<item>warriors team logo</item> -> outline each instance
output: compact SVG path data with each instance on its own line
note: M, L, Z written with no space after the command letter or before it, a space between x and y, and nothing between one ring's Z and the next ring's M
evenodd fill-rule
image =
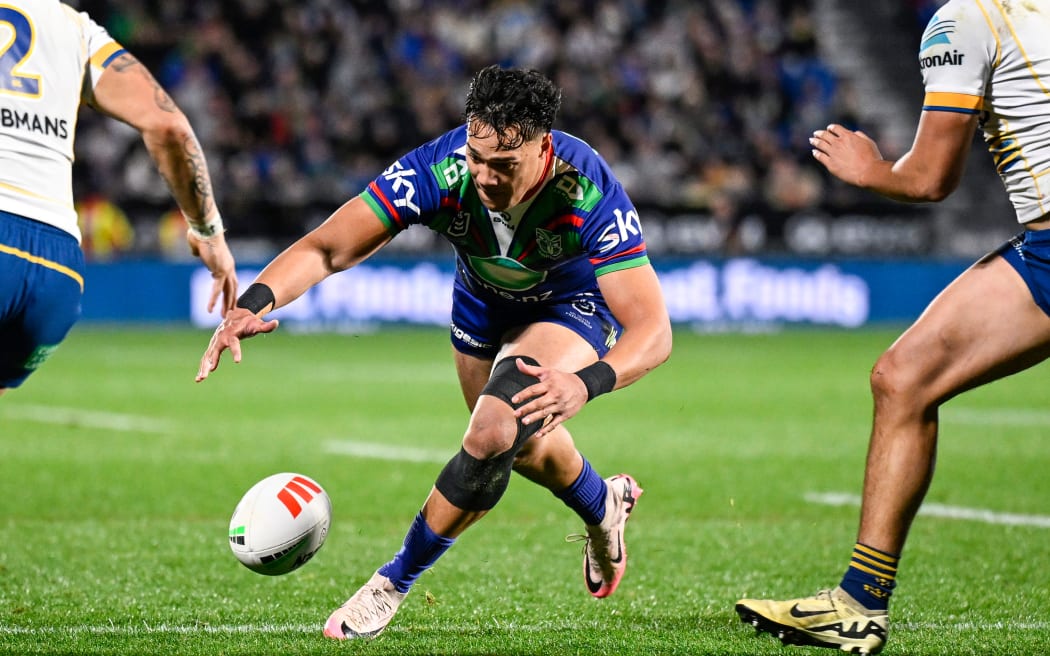
M536 236L538 251L542 256L548 259L557 259L563 254L562 240L561 236L547 230L541 229L536 229Z

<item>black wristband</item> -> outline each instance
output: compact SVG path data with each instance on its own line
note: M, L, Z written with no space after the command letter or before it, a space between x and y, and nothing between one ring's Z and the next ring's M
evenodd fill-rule
M275 306L275 298L273 292L267 285L260 283L253 283L247 289L239 298L236 304L237 307L247 309L256 314L270 306Z
M603 361L600 360L574 373L584 382L587 389L589 401L602 394L610 392L614 389L616 382L616 374L612 367Z

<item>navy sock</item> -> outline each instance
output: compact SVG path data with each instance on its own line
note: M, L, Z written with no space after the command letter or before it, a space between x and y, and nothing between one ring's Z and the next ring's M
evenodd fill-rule
M869 610L887 610L890 596L896 584L895 579L900 558L857 542L853 551L850 565L839 586Z
M391 561L382 566L377 572L390 579L395 588L400 592L407 593L419 576L436 562L456 540L438 535L428 526L420 511L416 517L406 536L402 547Z
M587 525L598 525L604 517L607 488L606 482L593 470L589 462L584 457L583 462L583 469L573 484L564 490L554 494L580 516Z

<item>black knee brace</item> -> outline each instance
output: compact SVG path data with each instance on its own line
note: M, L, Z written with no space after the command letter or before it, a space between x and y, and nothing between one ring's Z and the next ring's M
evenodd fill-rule
M514 457L518 449L513 448L490 459L478 460L462 449L448 462L436 480L435 487L456 507L470 511L487 511L494 507L507 489L512 470Z
M524 426L519 419L517 423L518 430L512 447L499 455L485 460L478 460L462 449L449 462L438 476L435 486L453 505L464 510L477 511L489 510L495 506L508 487L514 458L526 440L540 428L542 421ZM498 397L514 408L524 404L513 404L510 399L521 390L535 383L537 379L519 371L515 363L517 357L529 364L538 365L536 360L528 356L516 356L503 359L496 364L490 377L480 394Z
M480 394L493 396L502 400L516 410L528 401L516 404L512 403L511 398L523 389L537 382L537 378L518 371L515 360L520 358L527 364L538 366L539 362L528 356L512 356L500 360L494 367L490 377ZM515 446L518 446L539 429L540 425L534 423L528 426L523 426L519 419L518 424L518 433Z

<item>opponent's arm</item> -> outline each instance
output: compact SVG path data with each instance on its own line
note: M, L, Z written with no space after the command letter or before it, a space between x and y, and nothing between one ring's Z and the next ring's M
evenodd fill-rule
M884 160L875 142L862 132L855 132L836 124L829 125L826 129L815 131L810 141L813 156L835 176L850 184L873 191L896 200L908 202L936 202L942 200L957 188L962 176L977 124L977 115L945 111L923 111L911 149L897 161Z
M229 349L235 362L241 361L240 339L271 331L278 326L277 320L263 321L261 317L272 310L288 304L330 275L358 264L391 240L392 235L386 226L359 196L343 205L322 224L290 246L266 266L235 308L218 326L201 361L196 380L200 382L216 369L223 351ZM259 303L260 298L270 299Z
M88 102L100 112L127 123L139 131L146 147L191 228L187 240L192 250L210 270L214 279L208 310L212 310L219 295L223 296L223 316L236 302L237 284L234 259L226 243L220 214L216 206L205 156L187 118L146 68L132 55L125 53L109 64L87 97Z

